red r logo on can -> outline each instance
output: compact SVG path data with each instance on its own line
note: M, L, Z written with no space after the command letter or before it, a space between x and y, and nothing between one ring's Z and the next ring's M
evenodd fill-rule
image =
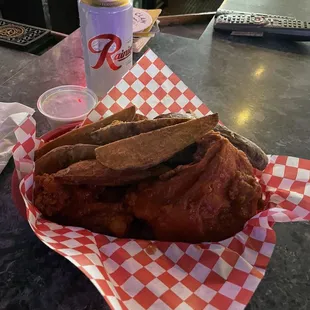
M120 53L118 53L122 47L122 43L121 39L117 36L112 34L101 34L89 40L88 44L88 48L92 53L96 54L100 54L97 63L91 68L96 69L100 69L106 60L111 69L115 71L119 70L121 67L121 65L116 65L114 61L118 61L123 60L131 55L131 46L127 51L123 51ZM100 46L100 40L110 40L102 48L94 49L94 42L97 41L97 45ZM111 53L110 49L114 43L115 47Z

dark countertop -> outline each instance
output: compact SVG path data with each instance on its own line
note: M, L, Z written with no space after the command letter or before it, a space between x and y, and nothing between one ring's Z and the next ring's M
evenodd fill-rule
M272 1L264 0L257 1L249 0L224 0L221 6L222 9L235 10L249 12L268 13L278 15L293 16L305 20L309 20L310 8L309 4L307 0L299 0L294 2L294 3L290 0L280 0L282 1L276 0Z
M230 40L225 36L212 33L210 26L200 41L185 39L169 35L160 35L153 40L150 46L212 110L220 113L221 120L228 126L255 141L271 154L293 155L310 159L309 99L310 95L310 52L309 45L304 43L291 43L248 40ZM29 226L18 214L10 198L10 182L13 165L11 161L0 177L0 309L62 310L107 309L105 302L87 278L69 262L49 249L36 238ZM310 235L308 222L307 223L281 224L275 226L278 235L277 245L266 275L247 309L310 309L310 256ZM40 94L49 88L64 84L84 84L83 61L78 31L4 82L0 82L0 101L18 101L34 107ZM39 134L47 131L49 127L45 119L36 113ZM250 0L246 1L238 0L235 9L244 9L243 3L249 7ZM282 15L291 13L281 10ZM274 0L270 6L276 8Z
M0 46L0 85L10 78L16 74L23 68L36 58L37 56L31 54L13 50L3 47ZM0 102L2 100L1 96L0 98Z

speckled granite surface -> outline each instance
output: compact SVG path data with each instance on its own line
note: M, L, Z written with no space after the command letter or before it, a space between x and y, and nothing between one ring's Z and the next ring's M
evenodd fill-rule
M37 56L19 51L13 50L0 46L0 85L13 76L26 66L37 57ZM1 102L1 98L0 96L0 100Z
M310 113L309 105L310 91L310 49L308 44L300 43L277 43L263 42L247 45L245 41L230 41L224 36L214 35L210 32L201 41L189 40L167 35L160 35L152 41L151 46L155 51L213 111L219 112L222 120L226 125L255 141L269 153L298 156L310 159L310 129L309 125ZM25 221L20 217L15 209L10 196L10 184L13 167L12 161L0 177L0 309L62 310L107 309L105 302L87 278L70 263L50 250L36 238ZM310 225L305 223L275 225L278 238L276 248L265 276L247 309L310 309ZM34 107L40 94L49 88L64 84L84 84L83 61L78 31L44 55L31 62L17 74L0 85L0 101L19 101ZM36 114L40 134L50 129L44 118Z

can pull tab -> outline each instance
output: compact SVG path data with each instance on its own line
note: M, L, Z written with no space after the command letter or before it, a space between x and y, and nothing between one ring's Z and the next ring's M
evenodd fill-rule
M82 0L80 1L91 6L102 7L117 7L124 6L130 3L130 1L128 0Z

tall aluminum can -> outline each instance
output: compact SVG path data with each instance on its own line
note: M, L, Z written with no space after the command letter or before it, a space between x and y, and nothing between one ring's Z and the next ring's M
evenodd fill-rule
M132 66L132 51L133 29L133 8L130 0L79 0L79 10L81 34L84 56L87 87L94 91L99 98L104 97L111 88L119 82L122 77Z

